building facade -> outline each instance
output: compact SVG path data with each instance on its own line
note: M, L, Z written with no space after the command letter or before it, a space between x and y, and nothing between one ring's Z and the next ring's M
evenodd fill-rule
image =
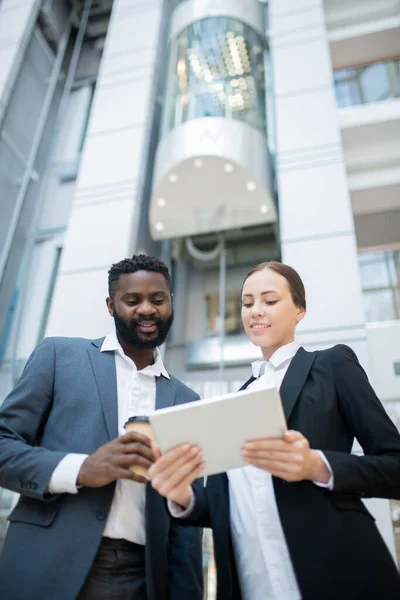
M112 326L105 306L107 271L111 263L139 251L162 256L172 268L176 318L164 355L169 369L205 396L236 389L249 375L249 361L259 355L241 333L239 291L244 274L256 263L276 258L294 266L303 277L308 295L308 314L298 329L298 341L310 350L345 343L353 347L393 420L400 426L400 7L396 0L184 0L1 0L0 9L0 389L2 399L18 377L29 354L45 335L100 337ZM393 532L400 527L400 504L370 501L391 551L395 552ZM12 498L3 492L3 517Z

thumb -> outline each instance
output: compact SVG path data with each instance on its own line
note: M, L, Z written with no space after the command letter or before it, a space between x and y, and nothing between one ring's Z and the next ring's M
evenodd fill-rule
M293 430L287 430L284 435L284 439L288 442L292 443L300 440L304 437L300 432Z
M161 455L161 451L160 448L156 442L152 441L151 442L151 447L154 455L157 460Z

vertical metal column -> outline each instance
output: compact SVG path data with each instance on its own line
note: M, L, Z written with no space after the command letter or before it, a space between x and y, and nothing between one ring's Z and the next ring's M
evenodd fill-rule
M226 248L225 239L221 234L220 241L219 268L219 332L220 350L219 373L219 380L223 382L224 374L224 366L225 368L224 358L225 325L225 314L226 292Z
M12 375L13 385L17 382L19 375L17 364L18 340L19 342L21 324L26 298L28 274L34 246L41 234L38 230L38 224L45 199L45 187L44 183L48 175L45 172L40 189L40 196L37 203L35 213L32 222L32 232L26 243L18 277L18 287L20 290L20 295L16 311L16 322L12 345L11 361L12 365ZM61 126L67 109L67 105L71 91L82 46L86 30L92 4L92 0L86 0L83 8L80 22L71 57L60 103L58 108L54 131L49 153L52 157L61 130ZM62 40L66 37L68 43L71 27L71 12L67 24L64 31ZM61 230L57 228L47 232L47 235L53 232L57 233ZM62 58L64 58L66 47L65 45ZM61 40L60 46L64 44Z
M46 94L39 117L34 137L27 161L19 192L16 199L12 216L0 259L0 283L4 274L9 254L23 206L25 198L31 179L40 145L46 125L49 113L60 74L64 57L68 42L71 28L70 20L66 26L59 44L55 62L51 74Z

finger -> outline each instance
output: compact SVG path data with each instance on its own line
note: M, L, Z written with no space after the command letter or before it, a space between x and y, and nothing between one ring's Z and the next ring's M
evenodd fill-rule
M183 480L182 485L192 485L193 482L200 477L201 477L204 470L206 464L203 460L192 472L188 473L187 477Z
M132 481L145 484L149 482L149 478L147 477L142 476L135 473L132 473Z
M140 475L133 473L128 469L127 469L120 468L115 470L115 479L125 479L138 482L139 483L144 483L144 484L148 482L148 479Z
M289 442L291 443L296 442L296 441L305 439L303 435L298 431L292 430L287 430L284 434L284 439Z
M156 460L157 459L160 457L161 457L161 450L157 443L153 441L151 443L151 447Z
M147 470L152 466L153 462L144 457L139 454L132 454L130 455L125 455L119 465L125 468L128 468L132 466L138 466L142 467Z
M151 484L153 488L157 490L159 494L165 497L173 496L175 490L179 488L184 488L191 485L196 479L200 477L203 471L206 463L202 461L192 468L185 474L181 473L179 480L175 486L171 478L163 480L155 478L151 480Z
M133 442L135 443L124 444L121 448L122 453L127 455L132 454L139 454L143 456L152 462L156 460L152 448L145 445L140 442Z
M259 439L248 441L244 444L243 449L249 451L272 451L270 452L279 451L284 452L291 451L291 444L283 439L268 438Z
M294 452L293 446L291 452L285 451L276 451L254 450L243 450L242 453L243 457L253 459L272 460L276 460L284 462L301 462L303 459L303 455L299 447L297 452Z
M148 437L144 435L137 432L129 432L117 438L118 442L124 444L136 443L138 442L143 444L149 447L151 447L151 439Z
M157 470L162 471L169 468L169 467L182 459L184 461L186 457L190 457L191 452L195 453L195 452L200 450L197 446L186 443L174 447L168 450L159 457L156 462Z
M172 487L178 486L185 477L203 461L202 453L196 448L192 448L185 456L171 464L168 468L157 472L156 465L152 468L149 474L151 478L156 480L156 485L166 482L170 483Z
M292 444L293 449L297 449L302 452L304 450L309 448L309 443L307 439L303 437L304 438L294 441Z
M302 474L296 473L277 470L271 470L264 467L259 466L258 468L259 468L267 472L272 476L275 478L287 481L288 482L298 482L304 480L304 478Z
M155 475L151 473L149 475L154 481L156 485L162 484L163 485L166 483L170 489L180 486L185 479L194 470L203 462L203 458L201 454L197 454L182 464L178 465L180 466L175 465L169 469Z
M289 474L302 473L301 465L294 463L290 463L279 461L273 461L261 459L253 459L246 461L255 466L267 470L274 475L279 472L282 473Z
M140 466L146 469L146 470L150 468L153 462L143 457L139 454L126 454L119 456L117 460L113 464L116 469L122 468L123 469L128 469L132 466Z
M202 453L197 446L192 446L182 452L171 462L170 457L165 454L160 457L152 467L150 471L150 477L153 477L157 475L167 478L172 475L183 466L197 457ZM177 456L176 451L172 455Z

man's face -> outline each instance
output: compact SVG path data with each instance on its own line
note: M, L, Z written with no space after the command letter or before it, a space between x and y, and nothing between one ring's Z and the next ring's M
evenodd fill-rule
M145 271L138 271L134 273L122 274L116 284L116 289L113 299L107 297L107 304L110 314L114 319L118 338L133 348L154 348L160 345L165 341L173 320L172 303L171 294L165 277L160 273Z

